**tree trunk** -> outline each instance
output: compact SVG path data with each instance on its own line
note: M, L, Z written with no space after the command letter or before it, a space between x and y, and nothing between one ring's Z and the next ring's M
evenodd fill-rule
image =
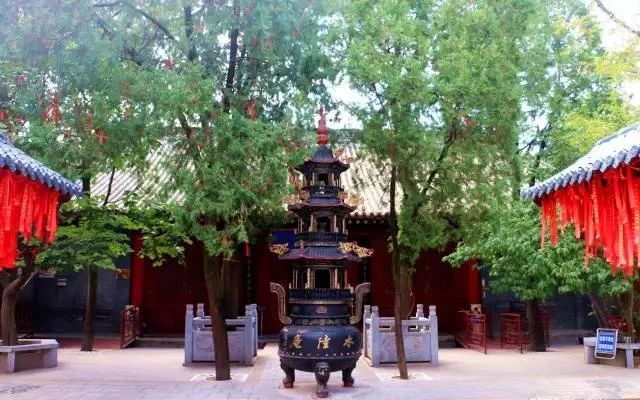
M204 248L203 263L204 277L206 283L210 313L212 324L212 334L214 346L216 381L231 380L230 371L228 340L225 320L221 311L224 307L224 265L220 257L211 257Z
M239 294L240 280L240 264L226 260L225 261L223 278L224 284L223 291L224 305L222 309L223 318L235 318L238 316L240 304Z
M32 248L28 248L21 252L25 263L20 274L16 278L17 271L12 271L4 270L0 279L3 288L2 297L2 302L0 310L0 337L2 341L2 345L14 346L19 344L15 313L18 296L20 292L27 284L33 275L34 265L34 253Z
M406 320L410 318L413 307L413 303L410 296L412 281L412 277L409 271L409 266L404 264L401 261L400 266L399 282L400 294L400 312L403 319Z
M17 299L19 291L9 285L3 287L1 308L0 313L0 326L2 331L1 334L2 345L7 346L13 346L18 344L17 328L16 324L15 311Z
M395 203L397 176L397 170L394 165L391 170L390 193L390 207L389 220L391 231L392 253L392 266L394 286L394 317L396 349L397 353L399 374L401 379L408 379L408 371L403 336L402 321L406 316L406 296L408 293L408 287L406 287L407 277L403 272L400 260L398 237L398 224ZM403 302L403 295L405 298Z
M607 309L606 305L601 298L596 295L591 293L586 293L589 299L593 310L595 314L597 319L598 319L599 327L606 328L608 325L608 321L609 313Z
M540 317L538 299L526 301L526 309L529 337L528 351L541 352L546 351L546 343L544 333L544 328Z
M627 296L627 304L624 311L625 316L624 317L629 328L629 335L632 341L636 342L637 338L634 317L633 313L634 307L634 286L632 282L629 292Z
M83 329L83 341L81 351L93 351L94 333L94 325L96 309L98 284L98 267L90 266L87 271L88 276L87 287L87 294L85 310L85 315Z

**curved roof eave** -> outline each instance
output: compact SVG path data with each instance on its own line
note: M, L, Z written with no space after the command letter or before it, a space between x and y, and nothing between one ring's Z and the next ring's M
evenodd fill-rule
M617 168L623 163L628 165L640 155L640 121L622 129L616 133L600 140L594 145L588 153L557 174L536 185L521 191L521 197L526 200L534 200L562 188L578 183L590 181L594 172L604 172L611 168Z

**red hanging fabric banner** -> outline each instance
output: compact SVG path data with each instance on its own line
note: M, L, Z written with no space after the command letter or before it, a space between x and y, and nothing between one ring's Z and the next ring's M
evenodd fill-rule
M550 197L549 206L549 211L548 211L550 219L549 226L550 233L550 237L552 245L556 246L558 242L558 223L557 202L558 204L557 198L557 194L553 193Z
M544 196L541 201L541 234L541 247L543 250L545 246L548 216L548 204L549 200L548 196Z
M60 198L58 192L37 181L32 180L24 176L13 173L6 169L0 169L0 270L7 268L15 268L15 262L17 257L18 235L22 235L26 239L30 239L34 234L38 239L48 243L53 241L57 227L57 211Z
M585 266L589 259L597 256L599 249L603 251L604 258L611 264L613 271L621 270L628 276L632 275L640 254L640 179L635 173L636 164L628 165L622 164L619 168L606 171L605 173L595 172L590 181L566 187L541 197L541 247L545 246L547 232L552 244L556 245L558 241L558 229L564 232L567 225L572 223L576 238L582 237L585 242Z

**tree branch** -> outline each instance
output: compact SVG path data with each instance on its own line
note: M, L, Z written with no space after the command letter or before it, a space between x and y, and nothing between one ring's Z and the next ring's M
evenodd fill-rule
M517 152L515 153L519 154L524 151L529 151L536 143L537 145L537 138L534 138L522 147L517 149Z
M235 25L231 30L229 35L230 39L229 61L225 85L223 106L224 104L224 111L228 113L231 105L230 96L233 90L233 86L237 64L238 42L239 31L238 26L239 12L240 14L239 6L239 2L236 0L234 2L234 14L236 18Z
M113 181L114 181L114 177L116 169L115 166L113 166L111 172L109 181L106 195L104 201L102 205L103 207L107 205L109 198L111 194Z
M620 26L624 28L636 36L640 37L640 30L634 28L629 25L625 22L619 18L611 11L607 8L601 0L594 0L599 9L605 13L610 19Z
M34 269L35 255L32 247L28 246L22 251L22 255L24 260L24 267L23 267L20 275L8 285L3 289L10 291L14 291L18 292L22 289L28 284L31 279L33 274L35 274Z
M136 7L129 2L124 2L135 11L142 15L143 16L157 26L168 38L172 40L176 40L176 39L172 33L158 20L154 17L143 10Z
M141 66L142 64L142 60L138 58L137 52L133 47L129 47L125 44L123 50L123 59L129 60ZM96 13L95 14L96 20L96 24L102 29L104 34L108 39L113 40L115 36L115 32L110 29L105 20Z
M379 103L381 107L381 111L386 115L390 115L389 114L382 96L377 90L376 84L374 83L371 84L374 94L378 100Z
M184 8L185 35L190 44L187 56L187 59L192 62L197 58L197 53L195 45L192 38L193 32L193 20L192 7L189 5L185 5Z
M108 3L97 3L93 4L93 8L106 8L113 7L119 5L125 5L141 15L148 20L158 27L166 36L172 40L176 40L175 36L165 27L163 23L142 9L138 8L132 4L128 1L121 0Z
M457 129L454 121L452 123L449 135L442 148L434 167L430 172L427 179L426 183L421 192L422 196L426 195L442 165L443 162L447 155L449 150L455 141L457 134Z

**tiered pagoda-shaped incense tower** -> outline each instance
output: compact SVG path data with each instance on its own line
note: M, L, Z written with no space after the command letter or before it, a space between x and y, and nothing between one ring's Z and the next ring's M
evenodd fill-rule
M347 196L340 183L340 175L350 167L336 158L328 145L329 138L324 112L320 109L320 120L317 132L318 147L312 157L296 168L303 180L297 199L289 205L289 209L296 217L298 222L294 249L278 243L270 248L282 259L292 263L292 273L288 292L279 284L271 283L271 290L278 295L280 320L286 325L280 332L279 353L282 368L286 375L283 381L285 387L292 388L295 378L295 370L314 372L318 384L317 397L328 397L327 383L331 371L341 371L344 385L350 387L354 382L351 374L362 351L361 333L352 325L358 323L362 316L362 298L369 291L370 283L361 283L354 289L350 288L347 281L347 270L350 264L360 262L362 257L370 256L373 251L360 247L347 239L346 220L355 208L346 202Z

